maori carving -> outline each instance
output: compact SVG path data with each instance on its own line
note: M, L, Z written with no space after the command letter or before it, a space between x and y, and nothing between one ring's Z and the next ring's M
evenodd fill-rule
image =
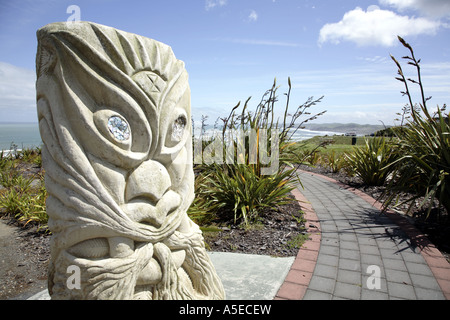
M40 132L44 144L42 151L48 194L47 209L52 237L48 288L52 299L224 299L223 287L206 252L201 231L185 214L194 197L194 183L190 113L190 91L184 63L176 59L170 47L154 40L89 22L52 23L38 30L37 75L37 103ZM66 282L73 267L80 269L80 287L69 289Z

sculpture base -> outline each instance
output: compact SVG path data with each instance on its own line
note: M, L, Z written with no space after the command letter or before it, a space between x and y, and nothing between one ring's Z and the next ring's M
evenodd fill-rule
M211 252L209 254L217 273L223 284L227 300L272 300L275 296L284 281L291 266L294 261L295 257L281 258L268 256L233 253L227 253ZM50 298L47 289L29 298L28 300L49 300Z

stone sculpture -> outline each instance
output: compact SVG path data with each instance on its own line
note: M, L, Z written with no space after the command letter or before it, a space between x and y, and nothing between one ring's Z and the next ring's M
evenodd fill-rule
M194 197L194 175L192 165L192 149L190 103L190 91L184 63L176 59L170 47L157 41L90 22L52 23L38 30L37 75L37 104L40 132L44 144L42 148L43 164L46 171L47 209L52 236L48 288L52 299L224 299L223 287L205 249L202 235L198 226L185 214ZM78 270L78 279L68 287L71 270Z

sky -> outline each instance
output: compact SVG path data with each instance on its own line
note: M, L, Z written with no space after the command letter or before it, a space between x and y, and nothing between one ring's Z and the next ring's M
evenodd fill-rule
M417 73L400 58L410 53L397 41L397 35L402 36L414 49L416 57L421 59L421 67L426 96L432 97L428 104L431 108L450 102L450 0L173 0L149 0L145 1L127 0L0 0L0 122L37 122L35 95L35 60L37 44L36 31L48 23L81 19L94 22L155 39L171 46L177 58L184 61L189 75L192 111L195 120L208 115L208 123L213 124L217 118L225 116L239 101L244 102L251 97L249 108L255 108L266 90L271 88L275 78L278 86L279 101L276 106L277 116L284 111L289 76L292 84L290 107L292 112L310 97L318 98L324 96L320 103L309 110L313 113L328 111L314 123L330 122L393 125L397 114L408 101L402 94L403 85L395 80L397 69L389 54L402 61L408 77L414 78ZM414 85L411 90L418 94L418 88Z

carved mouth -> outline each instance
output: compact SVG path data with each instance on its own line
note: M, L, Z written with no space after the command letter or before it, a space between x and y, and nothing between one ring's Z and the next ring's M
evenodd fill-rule
M137 197L132 199L127 203L121 206L125 213L134 221L141 223L150 225L159 228L162 226L168 216L177 210L181 203L181 199L180 195L170 189L164 195L155 205L148 197Z

